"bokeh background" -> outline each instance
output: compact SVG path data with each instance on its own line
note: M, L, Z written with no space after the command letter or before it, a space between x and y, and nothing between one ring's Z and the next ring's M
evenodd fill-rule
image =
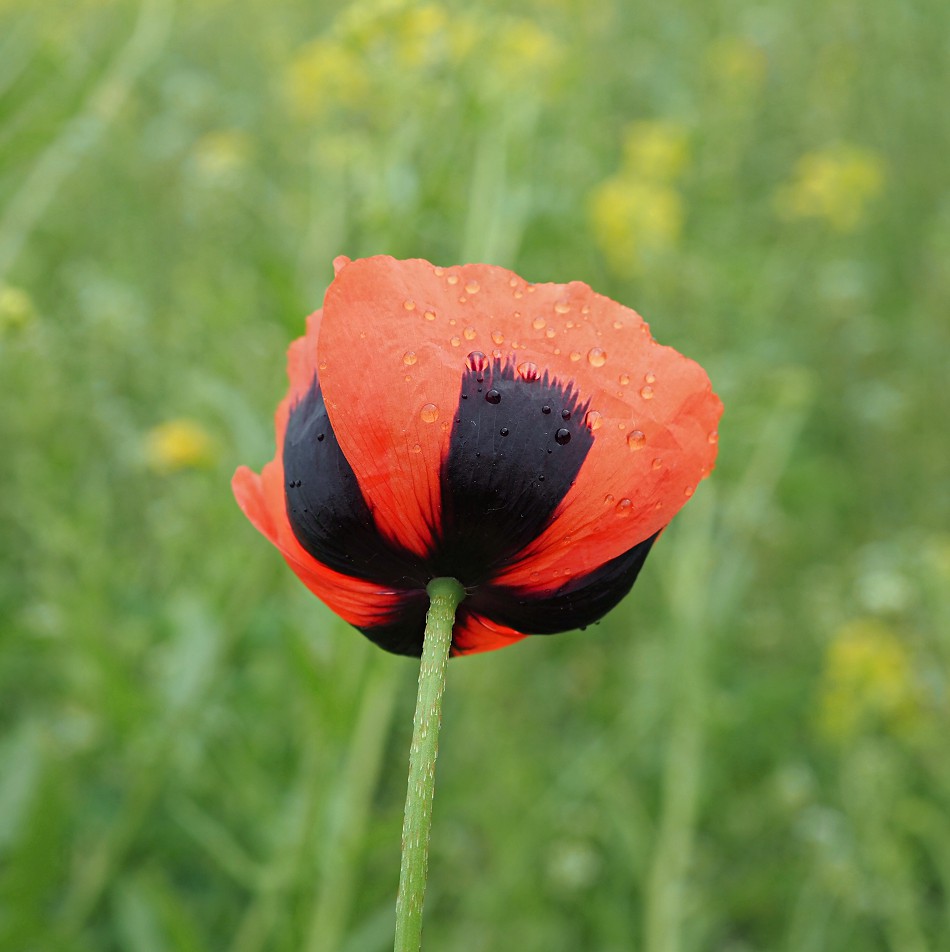
M950 950L950 551L947 420L950 271L949 5L943 0L688 0L488 2L381 0L351 2L0 0L0 948L14 952L373 952L390 948L415 672L413 661L379 653L310 596L236 508L227 483L237 463L259 466L273 454L272 411L284 390L284 353L331 280L331 258L379 253L504 264L534 281L582 280L645 314L658 338L704 363L725 403L719 466L654 551L632 596L598 627L451 663L440 758L427 907L426 948L469 952Z

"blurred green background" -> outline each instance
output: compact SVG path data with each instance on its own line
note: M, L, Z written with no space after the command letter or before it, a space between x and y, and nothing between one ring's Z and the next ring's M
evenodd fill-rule
M644 313L659 338L704 363L725 403L719 467L654 551L632 596L598 627L450 664L427 904L426 948L469 952L950 950L950 548L946 400L950 242L949 5L943 0L754 0L480 3L373 0L346 4L233 0L44 3L0 0L0 949L13 951L368 952L390 948L415 664L379 652L322 608L237 510L227 483L238 462L258 467L273 454L272 412L285 387L284 351L323 296L335 254L421 256L442 264L487 259L537 281L581 280Z

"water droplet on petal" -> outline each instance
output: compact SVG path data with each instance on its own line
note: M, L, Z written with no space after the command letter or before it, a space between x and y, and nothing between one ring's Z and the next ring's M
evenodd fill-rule
M570 442L571 434L569 430L565 428L560 428L555 435L555 441L560 445L565 445Z
M546 325L546 320L542 317L539 316L534 318L532 322L532 326L535 330L539 330L543 329Z
M408 366L414 365L418 359L417 354L413 351L407 351L403 356L403 363Z
M561 415L562 419L567 420L571 419L571 410L566 408L561 411Z
M615 498L612 494L609 493L605 495L604 500L605 504L609 504L613 503Z
M424 318L428 321L434 321L436 318L436 313L431 310L426 310L424 313Z
M618 330L622 328L624 324L620 321L618 320L613 322L613 328Z
M322 359L319 363L319 370L326 370L327 366L327 361Z
M645 376L645 383L649 384L653 384L656 380L656 376L652 372L648 372Z
M640 391L641 396L644 400L648 400L652 399L654 395L654 389L648 385L643 387Z
M595 367L601 367L606 363L607 357L606 351L602 348L598 347L593 347L588 353L588 360L591 365Z
M504 336L501 330L495 330L491 332L491 337L494 343L499 345L504 343Z
M422 447L419 443L415 443L412 447L412 452L417 454L421 452Z
M628 498L624 497L616 504L615 510L618 515L627 516L632 509L632 501Z
M630 376L625 373L619 375L619 383L623 386L629 385L630 381Z
M710 444L714 444L718 442L718 430L713 430L708 435L708 441Z
M695 491L693 487L687 487L684 491L684 496L688 498L692 496Z
M441 277L444 273L444 268L437 266L433 268L433 272L437 277Z
M601 428L603 421L602 415L598 411L591 410L586 414L585 423L591 431Z
M414 300L408 299L403 302L403 306L405 310L410 311L414 310L416 306Z
M570 312L570 304L564 301L559 301L554 305L554 309L556 313L565 314Z
M437 420L439 412L438 408L435 404L427 403L422 407L421 414L421 419L426 423L432 423Z
M632 430L627 437L627 444L631 451L635 451L640 450L644 445L646 441L645 434L640 430Z
M548 328L545 332L545 337L549 339L554 338L556 334L556 330L553 328Z
M662 458L654 458L652 462L652 468L655 470L662 468L663 464Z
M495 389L490 389L485 396L485 400L489 403L495 405L499 404L502 398L500 392Z
M502 427L499 432L502 437L504 437L508 436L510 431L508 427Z
M463 335L466 340L473 340L476 336L476 331L474 327L469 326L464 329Z
M465 291L469 294L475 294L479 292L480 286L477 281L471 280L465 284Z
M548 405L543 405L541 409L541 412L546 415L551 413L552 412L552 408Z
M571 361L576 362L580 360L582 355L579 351L574 351L570 353L570 357Z
M469 370L478 373L484 371L488 365L488 361L485 354L479 351L474 351L469 353L466 359L466 363Z
M461 339L457 336L453 336L450 340L451 345L454 347L458 347L461 343Z
M459 281L458 275L451 274L445 279L449 285L457 285Z
M530 382L536 381L539 377L539 370L538 365L530 361L525 361L519 365L517 369L519 374L525 381Z

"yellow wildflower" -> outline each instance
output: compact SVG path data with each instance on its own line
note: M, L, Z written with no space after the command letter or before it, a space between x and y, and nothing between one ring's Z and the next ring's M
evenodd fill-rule
M323 114L338 105L354 107L363 103L369 95L370 85L363 65L350 49L333 39L318 38L306 44L291 61L285 76L285 92L292 109L301 119Z
M21 288L0 283L0 332L19 330L29 324L36 316L35 306L29 294Z
M246 164L250 153L250 141L245 133L235 130L217 130L208 133L199 139L193 151L193 159L196 169L203 178L213 181L230 179L237 175Z
M807 153L799 159L791 181L778 190L775 201L778 213L787 220L810 218L823 219L838 231L845 232L853 231L860 223L871 200L881 192L884 180L883 164L877 156L866 150L848 146L838 146L826 150Z
M838 740L846 739L867 728L883 727L897 733L904 732L913 726L919 713L910 656L902 641L884 623L871 619L860 619L846 624L837 632L826 652L819 716L822 731L831 738Z
M196 421L185 418L178 418L161 423L150 430L145 441L145 458L150 468L161 473L169 473L190 468L199 468L212 464L215 456L213 440L206 430Z
M687 166L689 156L687 131L681 124L665 120L646 120L634 123L627 128L623 145L625 170L634 175L658 183L669 183L677 179Z
M713 42L707 52L707 61L710 73L718 88L742 93L761 87L765 79L767 68L767 61L763 50L755 44L741 37L731 36L720 38Z
M590 218L595 238L606 256L609 265L619 276L630 277L652 256L670 249L675 245L681 233L683 218L682 198L676 190L664 185L619 174L604 181L592 193L590 205Z

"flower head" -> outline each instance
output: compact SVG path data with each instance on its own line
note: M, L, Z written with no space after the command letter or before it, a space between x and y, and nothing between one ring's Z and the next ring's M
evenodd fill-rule
M550 634L597 621L629 591L657 535L713 467L721 406L702 367L654 341L641 316L577 283L532 285L503 268L484 265L439 268L421 260L399 261L382 256L354 261L340 257L322 309L309 317L306 336L290 346L290 390L276 413L277 454L259 475L242 466L232 481L237 500L253 524L278 547L293 570L326 604L380 646L397 653L419 655L430 579L455 576L469 593L457 615L452 652L462 654L502 647L529 634Z

